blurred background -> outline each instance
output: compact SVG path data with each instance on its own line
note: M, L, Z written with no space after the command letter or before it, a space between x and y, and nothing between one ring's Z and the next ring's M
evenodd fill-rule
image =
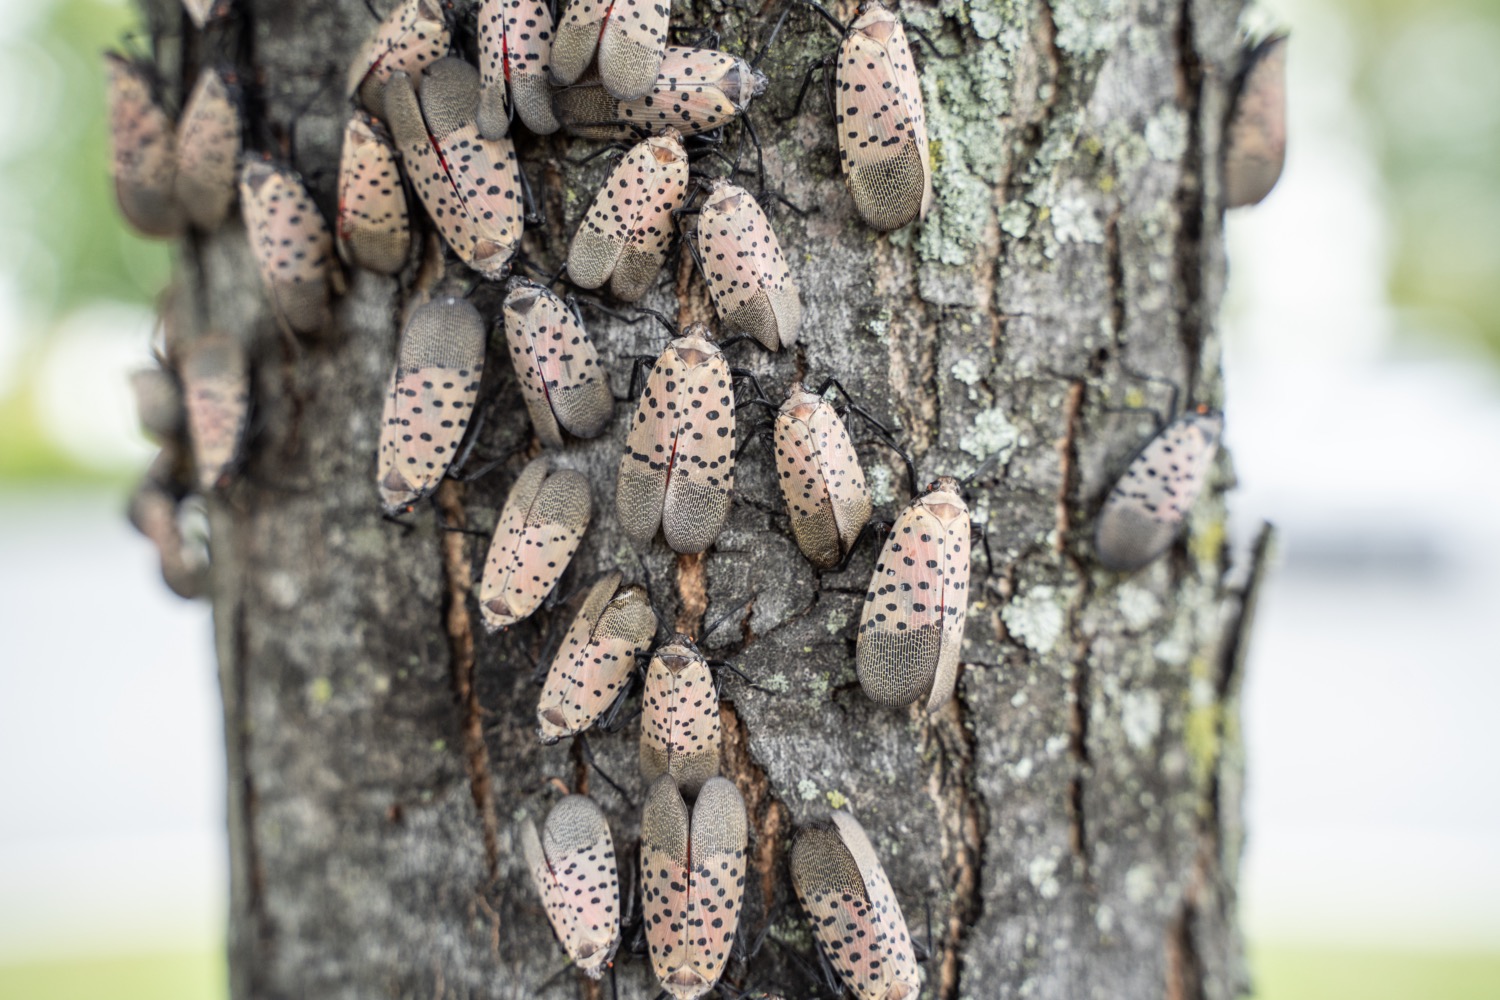
M1275 0L1258 11L1259 23L1289 25L1291 135L1286 174L1265 204L1230 215L1227 436L1241 484L1233 504L1242 533L1267 516L1281 527L1280 563L1261 605L1245 692L1250 834L1242 890L1258 995L1271 1000L1492 1000L1500 995L1500 748L1500 657L1489 630L1500 603L1500 103L1500 3L1495 0ZM169 274L169 250L126 234L115 214L106 174L98 52L131 26L127 8L104 0L0 0L0 92L14 94L0 146L0 599L9 650L0 684L0 998L221 998L225 892L221 724L207 607L175 600L159 582L153 552L123 519L124 494L151 452L136 432L124 375L146 361L152 299Z

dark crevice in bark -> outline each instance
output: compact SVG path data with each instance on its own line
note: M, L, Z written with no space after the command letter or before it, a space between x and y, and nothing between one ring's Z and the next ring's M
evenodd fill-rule
M1021 169L1012 171L1006 187L1007 201L1020 200L1028 190L1046 178L1036 176L1037 156L1047 140L1055 115L1063 97L1067 61L1057 44L1057 30L1054 12L1050 0L1044 0L1038 5L1039 17L1037 40L1046 60L1050 76L1047 95L1019 135L1019 150L1014 161Z
M1116 355L1120 356L1123 349L1126 320L1126 284L1123 255L1120 245L1119 232L1120 208L1118 203L1105 221L1105 251L1108 264L1107 277L1110 296L1110 314L1111 332Z
M973 783L977 746L973 729L966 725L968 709L961 686L953 700L929 718L926 732L932 764L928 776L928 792L935 805L941 823L943 864L947 883L952 889L940 950L934 942L928 942L939 960L935 996L941 1000L957 1000L963 985L963 948L983 909L982 876L987 825L979 795Z
M244 590L239 589L231 613L231 653L224 674L226 687L233 690L233 708L226 713L226 734L229 744L230 796L238 795L237 807L230 810L232 825L235 811L239 813L237 826L242 842L242 857L245 868L243 911L248 919L241 929L247 930L250 940L240 944L238 951L242 959L233 966L236 977L243 976L244 980L235 984L247 995L258 995L264 986L259 969L274 950L274 936L265 903L265 875L257 832L258 799L249 762L250 727L248 721L248 636L245 617Z
M1195 938L1197 917L1196 908L1192 902L1185 901L1180 910L1169 925L1165 944L1166 960L1165 1000L1205 1000L1202 965Z
M768 774L755 759L749 745L749 733L742 718L731 701L722 701L720 707L723 771L735 784L743 797L753 833L746 881L757 886L761 905L760 924L756 926L742 925L739 931L742 940L758 940L777 909L776 887L780 880L780 863L791 829L791 814L774 790Z
M1182 166L1176 200L1181 229L1176 248L1181 325L1180 334L1187 360L1186 380L1183 389L1183 404L1193 402L1208 321L1204 306L1204 222L1205 198L1202 172L1206 167L1201 146L1203 139L1202 107L1204 67L1197 49L1191 0L1182 0L1178 37L1178 85L1181 104L1187 119L1189 136Z
M491 761L483 730L483 712L475 682L476 659L473 624L468 605L472 582L466 535L459 530L438 531L446 587L443 611L450 658L450 678L461 715L460 726L467 774L480 825L488 880L496 878L499 857L498 828ZM452 479L443 482L436 495L438 511L448 527L459 529L468 527L461 487Z
M1090 650L1087 642L1079 640L1075 648L1073 674L1069 686L1069 751L1074 761L1075 772L1068 785L1069 799L1067 804L1070 848L1079 864L1085 887L1092 887L1091 850L1088 834L1085 781L1091 766L1088 736L1091 691ZM1076 604L1070 614L1076 615ZM1078 634L1074 622L1074 635Z
M1070 384L1064 406L1064 435L1058 442L1059 464L1059 485L1056 500L1056 537L1055 550L1061 557L1067 554L1072 518L1072 500L1077 488L1078 469L1077 438L1081 413L1085 392L1085 382L1075 381Z

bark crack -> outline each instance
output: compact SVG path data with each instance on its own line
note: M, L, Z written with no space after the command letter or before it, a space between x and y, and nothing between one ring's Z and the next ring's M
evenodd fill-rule
M446 584L444 618L450 654L450 677L461 714L461 735L471 792L480 822L488 880L494 880L498 869L498 822L490 756L483 732L483 713L475 683L476 662L473 624L468 605L468 597L473 583L467 549L467 535L458 530L440 531L441 554ZM458 529L468 527L461 488L455 480L444 480L435 496L439 513L448 527Z
M1070 385L1064 406L1064 436L1058 441L1059 465L1059 486L1056 501L1056 540L1055 549L1059 556L1066 555L1071 523L1071 499L1077 474L1077 433L1084 395L1085 386L1082 381L1074 381Z
M955 1000L960 994L964 964L962 950L972 928L977 924L983 905L981 873L984 862L984 846L987 825L974 783L977 738L966 722L968 707L960 689L949 703L927 720L925 742L932 751L927 790L940 818L940 847L948 884L952 886L940 949L930 941L938 962L935 996L941 1000Z
M1187 358L1186 400L1192 400L1201 360L1205 320L1203 307L1204 287L1203 262L1204 194L1202 176L1205 163L1202 149L1203 135L1202 111L1203 65L1196 48L1192 0L1182 0L1178 37L1177 82L1181 104L1187 117L1189 135L1176 198L1181 229L1176 248L1178 284L1182 297L1180 334Z
M791 825L789 810L775 793L765 769L755 760L749 745L748 729L732 702L720 701L722 771L735 783L743 798L754 833L750 854L750 873L758 879L762 906L761 925L751 937L757 939L769 923L777 902L775 895L780 860Z

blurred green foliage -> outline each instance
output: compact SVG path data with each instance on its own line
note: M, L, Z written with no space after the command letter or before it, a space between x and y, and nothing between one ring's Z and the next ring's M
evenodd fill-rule
M46 322L78 306L101 299L147 303L167 282L171 255L167 244L145 240L127 230L116 209L109 175L102 50L119 44L137 22L133 7L101 0L50 0L29 8L22 23L0 41L0 72L13 78L9 93L25 97L8 103L9 134L0 146L0 226L5 266L33 317Z
M1253 948L1251 966L1256 1000L1493 1000L1500 995L1500 954L1439 953L1275 947Z
M62 958L0 966L0 1000L144 1000L217 1000L228 996L225 959L218 952L189 952L88 958Z
M1408 313L1402 327L1408 334L1445 336L1500 356L1500 138L1500 3L1495 0L1330 0L1345 16L1353 36L1357 99L1367 115L1394 237L1389 288L1395 305ZM1318 54L1294 49L1293 58L1317 59ZM1282 7L1310 6L1320 0L1298 0Z

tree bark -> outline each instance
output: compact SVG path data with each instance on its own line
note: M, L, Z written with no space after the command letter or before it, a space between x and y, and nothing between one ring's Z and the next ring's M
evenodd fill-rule
M1219 147L1237 49L1238 0L906 1L899 10L940 52L915 39L933 142L937 205L925 224L884 237L860 225L840 179L831 116L818 87L788 123L805 67L835 46L819 19L799 10L763 64L773 86L753 107L770 187L804 210L773 220L807 306L800 343L776 356L746 344L731 353L777 393L795 376L834 376L908 443L923 477L967 474L998 453L1000 463L973 488L977 544L961 675L955 700L935 714L881 710L862 695L853 673L854 632L876 549L866 548L843 573L818 576L793 545L767 449L751 446L738 468L736 508L718 544L701 558L632 548L614 522L614 485L630 401L602 439L569 444L560 461L590 475L596 515L560 593L616 565L639 580L647 569L660 614L755 682L723 676L724 771L744 792L755 830L742 940L765 942L727 981L800 998L816 992L810 932L791 891L785 857L795 826L846 802L872 836L918 940L931 939L925 996L1231 998L1247 985L1235 909L1242 826L1237 687L1250 595L1231 584L1223 496L1233 476L1223 456L1182 543L1131 578L1096 568L1091 523L1105 490L1152 429L1169 393L1138 374L1170 379L1189 399L1222 406L1217 316L1224 276ZM409 532L380 520L373 468L380 413L401 319L425 278L354 273L330 340L287 348L259 285L239 222L185 247L180 282L194 326L239 334L254 352L255 429L242 479L211 506L214 605L228 747L234 997L601 997L601 988L568 970L520 860L517 819L544 811L548 778L591 793L608 814L621 858L634 855L638 812L589 771L577 747L537 743L533 670L567 619L560 606L495 637L482 633L473 600L484 540L436 529L438 520L490 530L516 471L536 449L498 333L491 345L483 392L494 399L476 454L506 463L467 486L450 480ZM252 142L294 133L292 157L333 217L344 69L375 21L359 0L237 0L240 72L256 84ZM585 144L525 137L518 148L547 221L526 238L529 259L554 268L608 165L570 165ZM674 22L720 29L722 47L751 56L781 9L678 3ZM621 395L632 355L660 352L660 329L588 316ZM685 322L713 316L686 254L643 303ZM601 767L641 801L634 725L589 739ZM902 465L873 439L861 449L882 517L908 500ZM621 997L655 996L648 965L625 946L616 964ZM499 317L498 289L473 296L487 317ZM187 33L185 66L213 49Z

